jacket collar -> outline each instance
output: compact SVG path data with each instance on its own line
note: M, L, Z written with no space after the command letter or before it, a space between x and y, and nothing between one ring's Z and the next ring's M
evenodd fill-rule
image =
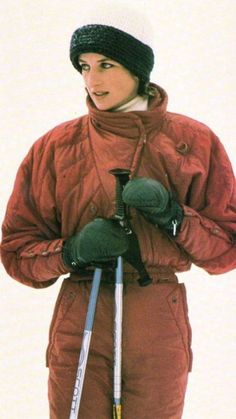
M157 94L149 100L149 105L148 110L144 111L122 112L117 112L101 111L96 108L89 96L87 98L87 104L89 111L89 117L91 122L95 127L97 129L101 129L126 138L138 138L141 132L145 132L147 134L154 129L157 131L161 130L162 123L166 113L168 98L166 92L161 87L154 84L150 85L157 90Z

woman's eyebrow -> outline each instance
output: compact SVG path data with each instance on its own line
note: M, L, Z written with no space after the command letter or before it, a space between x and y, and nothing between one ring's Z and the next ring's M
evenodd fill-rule
M115 61L114 60L108 57L104 57L103 59L97 61L100 62L107 61L107 60L111 61Z
M114 60L107 57L105 57L101 59L96 62L103 62L109 60L110 61L114 61ZM86 62L86 60L80 59L79 57L79 62L87 63Z

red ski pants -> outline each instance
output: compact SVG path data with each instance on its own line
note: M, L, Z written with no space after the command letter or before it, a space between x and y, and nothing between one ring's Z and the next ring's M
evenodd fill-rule
M191 351L190 347L191 333L188 319L185 289L184 285L173 281L168 283L157 283L141 288L136 281L126 283L124 287L123 308L123 348L122 381L122 419L180 419L182 414L188 374L191 363ZM47 354L47 360L49 368L49 395L50 419L68 419L69 415L81 343L91 286L91 281L74 282L65 279L58 297L50 330L50 338ZM79 414L79 419L112 419L113 368L113 327L114 285L102 281L98 301Z

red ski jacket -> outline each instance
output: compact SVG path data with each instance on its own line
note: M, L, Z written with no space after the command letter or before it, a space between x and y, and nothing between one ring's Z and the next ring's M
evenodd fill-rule
M236 206L235 179L229 159L220 141L207 126L187 117L167 111L167 94L158 86L158 94L152 98L148 110L123 113L119 112L106 112L97 110L88 98L89 114L59 125L35 142L19 168L12 194L10 198L2 228L2 236L1 253L2 261L9 275L25 284L37 288L53 284L59 276L69 272L62 259L62 245L66 238L82 229L84 225L96 217L112 217L115 211L115 178L107 172L115 167L131 169L131 177L144 176L159 180L167 188L171 191L184 210L184 219L181 230L176 239L171 239L163 232L146 221L136 211L132 209L132 221L133 227L138 236L143 260L151 276L167 271L178 272L188 270L193 262L211 274L220 274L236 268ZM124 268L125 276L133 275L134 269L127 263Z

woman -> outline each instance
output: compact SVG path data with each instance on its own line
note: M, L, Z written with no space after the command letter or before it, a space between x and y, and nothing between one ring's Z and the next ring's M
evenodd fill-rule
M193 262L211 274L220 274L236 268L235 238L236 222L235 181L229 160L220 141L208 127L194 120L167 111L167 94L161 87L149 82L154 60L152 48L147 44L139 24L135 31L126 27L126 23L108 16L106 21L81 26L72 35L70 57L74 66L82 75L88 94L88 115L59 125L41 138L33 145L19 169L3 225L3 236L1 248L2 261L9 275L26 285L38 288L51 286L60 275L70 273L63 283L56 305L51 325L48 351L50 417L60 419L69 417L70 407L94 267L102 264L104 268L80 409L80 418L110 418L112 410L114 269L110 263L119 255L124 255L124 304L122 386L123 417L127 419L145 418L174 419L181 418L188 374L191 368L191 332L188 320L185 287L177 281L176 272L187 271ZM123 200L130 210L132 228L137 236L144 265L153 283L140 288L138 267L125 231L113 221L116 210L115 178L108 172L116 167L130 170L130 181L124 186Z

